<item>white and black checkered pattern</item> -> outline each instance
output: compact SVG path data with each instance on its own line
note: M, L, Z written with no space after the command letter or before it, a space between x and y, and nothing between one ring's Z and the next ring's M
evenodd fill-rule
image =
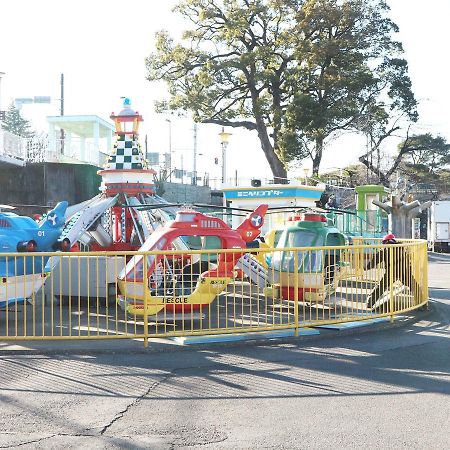
M140 148L137 135L131 135L119 134L115 145L116 153L110 156L107 168L112 169L127 169L125 170L142 169L147 168L146 162Z

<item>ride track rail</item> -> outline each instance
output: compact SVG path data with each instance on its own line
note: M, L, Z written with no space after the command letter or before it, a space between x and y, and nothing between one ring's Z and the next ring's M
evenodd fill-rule
M0 281L0 340L95 339L143 339L146 346L151 338L255 332L282 329L294 329L296 336L301 328L383 317L391 317L421 307L428 302L427 248L425 241L405 240L396 245L382 246L377 239L355 238L352 246L249 249L246 258L253 258L260 272L264 267L267 286L252 283L233 254L242 253L242 249L134 252L73 252L2 254L0 260L13 261L15 266L24 264L24 258L32 258L33 264L39 258L50 257L47 265L51 268L53 258L59 261L49 274L46 270L23 277L3 277ZM235 263L233 273L219 273L217 262L220 257ZM135 268L130 279L124 269L127 264ZM32 292L23 302L24 292ZM46 284L40 288L40 277ZM150 274L145 283L143 274ZM12 299L8 305L4 299Z

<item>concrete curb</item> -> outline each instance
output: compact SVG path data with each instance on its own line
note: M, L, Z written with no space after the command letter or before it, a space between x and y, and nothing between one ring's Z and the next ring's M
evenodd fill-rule
M235 340L228 339L222 342L198 343L186 345L181 345L167 339L149 340L149 346L144 349L142 340L126 339L95 341L86 340L82 341L4 341L0 347L0 356L15 355L41 355L56 356L81 355L122 354L126 353L139 354L147 354L168 352L172 353L188 351L196 351L245 346L261 346L285 344L295 344L300 345L306 342L316 341L336 337L341 337L378 332L385 330L404 327L410 324L428 317L433 311L432 307L425 311L414 311L391 323L387 322L377 322L367 325L338 330L334 329L320 329L320 333L304 334L296 337L284 332L284 336L266 337L251 335L247 339ZM36 345L40 348L13 348L17 346ZM86 347L81 348L84 343ZM61 348L56 348L57 344ZM73 348L68 347L73 344Z

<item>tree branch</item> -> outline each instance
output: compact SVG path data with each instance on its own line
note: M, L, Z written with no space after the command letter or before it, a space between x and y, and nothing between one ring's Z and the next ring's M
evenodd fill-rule
M205 119L201 120L201 123L205 123L205 124L209 123L236 128L239 127L243 127L249 130L256 130L256 123L248 121L233 121L226 119L218 119L208 118L210 119Z

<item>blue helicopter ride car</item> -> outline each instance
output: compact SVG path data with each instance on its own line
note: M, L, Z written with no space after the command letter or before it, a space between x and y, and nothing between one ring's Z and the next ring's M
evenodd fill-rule
M38 223L29 217L18 215L12 212L0 212L0 308L12 303L23 302L41 288L51 270L47 265L50 256L40 255L33 256L28 254L35 252L69 251L71 242L67 239L59 240L65 223L65 215L68 203L64 201L59 203ZM21 256L21 253L27 253L27 256Z

